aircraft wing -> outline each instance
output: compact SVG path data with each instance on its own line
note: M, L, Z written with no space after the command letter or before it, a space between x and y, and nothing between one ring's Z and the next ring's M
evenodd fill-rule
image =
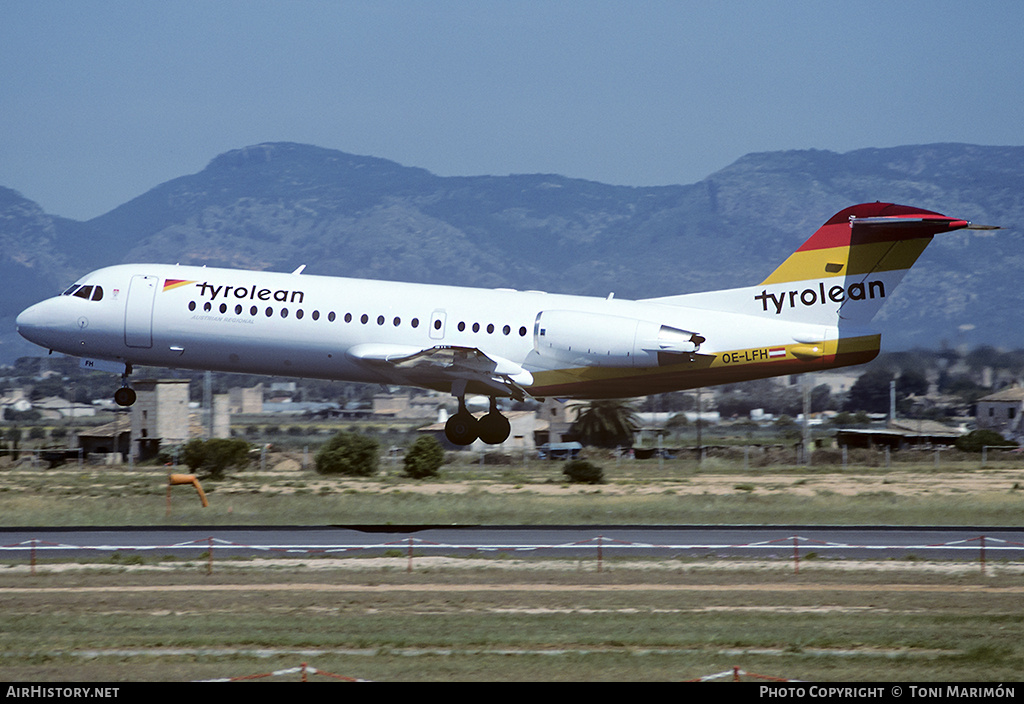
M399 345L370 343L355 346L347 352L351 357L374 366L383 367L400 376L410 379L450 382L454 385L476 382L517 400L523 400L528 394L525 388L533 384L533 375L514 362L494 355L490 355L477 348L441 345L428 348L421 348Z

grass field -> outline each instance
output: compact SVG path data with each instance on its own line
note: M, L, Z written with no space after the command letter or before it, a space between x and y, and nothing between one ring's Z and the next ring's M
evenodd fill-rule
M264 471L250 470L231 474L225 481L203 483L211 505L203 509L190 486L175 487L168 507L166 467L108 468L69 465L51 470L21 466L0 469L0 512L5 526L200 525L251 524L606 524L747 524L784 523L927 525L1019 525L1024 514L1024 465L1018 455L981 467L977 457L946 458L938 468L929 456L884 466L746 466L742 459L710 458L700 464L692 460L653 461L603 460L607 483L599 485L565 485L560 462L539 462L491 465L464 458L444 466L440 479L424 482L403 478L400 463L382 461L383 475L370 479L323 477L302 468L302 452L275 454Z
M210 575L204 562L111 556L86 564L42 563L33 575L23 560L0 554L0 679L8 681L186 680L245 675L308 664L344 676L384 681L685 680L738 667L748 672L817 681L1016 681L1024 666L1024 565L994 562L983 572L974 564L910 561L806 560L797 575L788 562L693 560L607 560L599 573L593 561L417 558L410 573L405 559L219 560ZM427 483L404 479L385 461L386 475L372 480L326 479L301 468L301 454L273 458L265 472L246 471L205 487L212 505L204 510L190 487L176 487L168 507L165 468L63 468L48 470L17 466L0 469L0 513L6 526L429 523L765 523L1019 525L1024 514L1024 468L1013 459L980 467L977 459L901 462L889 466L750 466L741 460L604 462L608 483L596 486L566 486L555 463L491 465L465 460L445 466L441 479Z
M70 680L188 680L251 675L304 664L344 676L385 681L413 680L558 681L687 680L737 667L756 674L816 681L1016 681L1024 665L1020 605L1024 591L1019 568L1005 564L983 576L914 563L880 569L870 564L851 570L819 561L796 573L760 563L612 562L600 574L584 563L544 564L476 560L456 567L422 559L410 574L401 559L335 567L239 562L206 574L204 564L181 563L155 571L113 565L29 575L23 570L0 575L0 596L3 600L0 677L7 681Z

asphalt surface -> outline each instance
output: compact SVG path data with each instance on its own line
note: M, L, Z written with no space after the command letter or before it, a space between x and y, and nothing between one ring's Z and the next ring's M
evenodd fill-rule
M606 525L602 526L324 526L104 528L63 528L41 527L0 529L0 560L20 560L29 552L46 558L93 557L120 552L195 557L212 548L216 554L245 556L358 555L406 554L411 548L417 555L487 556L499 553L543 557L591 557L599 551L605 556L722 557L790 558L814 553L823 557L857 559L896 559L911 556L941 560L1024 559L1024 527L987 527L801 526L638 526Z

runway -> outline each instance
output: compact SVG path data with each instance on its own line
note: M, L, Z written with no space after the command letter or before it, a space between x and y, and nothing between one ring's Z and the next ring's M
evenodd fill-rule
M211 550L222 556L371 556L404 554L457 556L511 554L521 557L583 557L592 555L674 558L701 557L783 559L809 555L839 559L898 559L912 557L942 560L1024 560L1024 527L976 527L816 526L786 525L756 526L653 526L621 525L563 526L480 526L249 526L70 528L37 527L0 529L0 560L20 560L29 552L44 558L82 558L128 552L161 556L194 557Z

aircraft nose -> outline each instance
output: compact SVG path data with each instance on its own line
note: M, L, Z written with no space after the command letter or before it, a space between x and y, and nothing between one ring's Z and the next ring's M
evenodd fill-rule
M21 336L34 343L47 347L46 333L58 327L58 317L52 303L52 299L48 299L27 308L16 317L16 329Z
M16 318L16 328L18 332L24 336L39 327L42 317L40 304L35 304L21 312Z

